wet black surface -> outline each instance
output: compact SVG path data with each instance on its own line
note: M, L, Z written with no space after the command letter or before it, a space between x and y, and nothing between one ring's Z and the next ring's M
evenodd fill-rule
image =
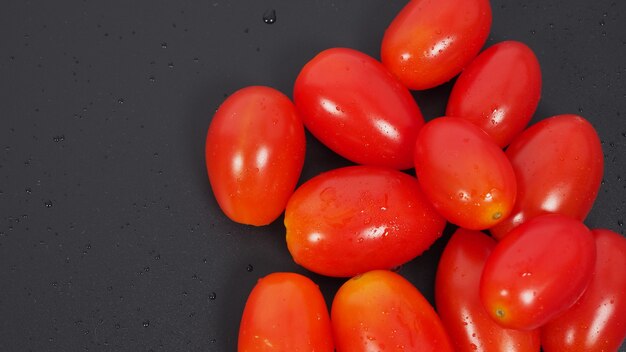
M334 1L67 1L62 3L41 0L4 3L0 16L0 316L0 351L234 351L239 320L247 295L258 278L276 270L306 273L320 285L329 302L342 281L312 275L293 263L285 246L282 218L268 227L254 228L232 223L221 213L211 193L204 166L204 137L213 112L228 94L249 84L271 85L289 95L295 78L304 63L324 48L342 46L358 49L376 57L384 30L405 1L374 0ZM605 177L596 204L585 223L592 228L604 227L624 234L626 199L626 3L619 1L553 0L493 1L494 21L488 45L507 39L522 40L535 50L543 69L544 93L534 120L561 113L579 113L591 121L599 132L605 153ZM431 300L437 259L450 232L426 253L399 270ZM348 162L330 152L310 137L302 180ZM414 95L428 120L443 113L450 84Z

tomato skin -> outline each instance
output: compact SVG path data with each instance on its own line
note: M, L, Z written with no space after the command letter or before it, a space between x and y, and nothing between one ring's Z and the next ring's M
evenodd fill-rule
M385 32L381 47L381 57L384 64L408 89L419 90L428 89L447 82L459 73L478 53L487 40L492 20L491 8L488 0L411 0L396 16Z
M498 239L503 237L516 226L538 215L548 213L557 213L570 216L582 221L588 214L596 198L602 180L604 158L600 140L593 126L583 118L576 115L566 114L547 118L531 126L516 138L507 149L506 153L515 171L518 187L516 203L510 216L499 224L490 229L491 234Z
M559 214L545 214L532 219L516 228L506 237L499 242L487 260L481 277L480 288L481 300L489 315L503 327L524 330L536 329L570 308L581 296L589 283L593 272L596 256L595 242L590 230L581 221Z
M392 76L381 63L367 55L356 50L344 48L332 48L321 52L303 67L296 80L294 88L294 101L308 130L325 145L338 154L358 164L390 167L397 169L408 169L412 167L412 153L417 132L424 122L418 106L409 91Z
M442 117L430 121L421 129L416 142L414 161L416 173L424 192L436 208L447 220L464 228L477 230L489 228L508 216L514 204L516 192L516 182L513 170L503 151L498 147L484 131L464 119L452 117Z
M454 351L451 342L438 316L430 304L411 283L398 274L389 271L375 270L350 279L336 293L331 310L331 319L337 352L402 351L435 351L439 352Z
M242 89L234 93L223 102L214 115L208 130L205 149L206 165L211 187L219 205L226 215L235 222L259 226L268 224L275 220L284 210L289 197L293 193L303 166L305 154L305 140L304 127L292 103L284 94L270 87L258 86L250 86Z
M240 325L238 341L238 352L259 351L273 352L296 351L334 352L334 348L331 325L327 306L317 285L307 277L299 274L287 272L283 273L273 273L261 278L251 292L246 303Z
M480 278L486 261L496 244L495 240L482 232L460 228L453 235L447 244L440 259L437 271L435 285L435 298L437 311L454 345L457 352L486 352L491 351L496 352L505 351L514 352L530 351L540 352L539 330L525 331L506 329L497 324L486 312L479 297Z
M541 330L543 351L573 352L578 351L583 352L617 351L626 337L626 238L609 230L599 229L592 231L596 240L597 254L595 271L587 289L575 305L563 314L547 324Z
M450 95L446 110L446 115L460 117L467 119L488 133L500 147L504 147L525 128L536 110L540 97L542 83L540 65L533 51L523 43L515 41L506 41L493 45L478 55L464 70L456 81Z
M368 166L351 166L333 170L319 175L302 184L294 193L287 205L285 214L286 238L288 248L295 262L314 272L324 275L338 277L349 277L375 269L390 269L405 263L423 252L442 234L445 222L422 193L419 183L414 177L393 169Z

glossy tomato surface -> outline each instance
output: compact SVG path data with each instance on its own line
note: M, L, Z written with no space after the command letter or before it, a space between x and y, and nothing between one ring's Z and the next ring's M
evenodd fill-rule
M332 352L334 349L331 326L327 306L317 285L307 277L295 273L281 272L268 275L260 279L249 295L246 303L241 321L238 340L238 352L259 351L273 352L296 351Z
M294 101L308 130L325 145L340 155L358 164L385 166L397 169L408 169L412 167L412 155L415 138L424 121L420 111L410 92L393 77L381 63L366 54L352 49L342 48L332 48L321 52L303 67L296 80L294 88Z
M385 31L381 48L381 58L386 67L402 81L409 89L420 90L431 88L447 82L459 73L478 53L487 40L492 20L491 8L488 0L412 0L399 12Z
M423 194L418 181L413 177L394 169L365 166L350 166L326 172L311 179L297 189L289 201L285 212L286 239L289 250L295 262L314 272L328 276L349 277L375 269L390 269L405 263L423 252L442 234L446 222L436 211Z
M500 147L504 147L525 128L536 110L541 95L541 72L539 63L533 51L526 45L517 41L506 41L493 45L478 55L463 71L456 81L450 94L445 115L461 117L470 121L488 133Z
M400 275L389 271L377 270L360 275L349 280L341 286L334 298L331 311L331 317L337 352L404 351L445 352L454 350L450 340L438 316L430 304L412 284Z
M545 325L541 330L543 348L545 352L588 352L617 351L626 337L626 238L609 230L600 229L592 231L596 240L597 255L594 273L586 291L576 304L559 317Z
M488 315L483 306L479 296L480 278L486 261L496 244L496 240L481 232L459 228L452 236L445 248L438 265L435 284L435 294L436 308L457 352L499 352L503 351L514 352L540 352L539 329L528 331L522 331L503 328Z
M502 238L514 227L540 214L555 213L567 215L582 221L591 209L597 195L603 176L604 158L600 140L593 126L585 119L577 115L565 114L545 119L531 126L516 138L507 149L506 154L514 168L518 186L517 200L510 216L489 231L495 238Z
M530 330L538 328L568 309L580 298L590 281L594 268L596 257L595 241L591 232L582 222L567 216L556 214L545 214L532 219L516 228L496 246L485 264L480 284L481 300L489 315L502 326L515 329Z
M507 217L514 204L516 192L516 182L514 173L509 161L503 152L484 131L466 120L452 117L442 117L430 121L421 129L416 143L414 160L416 173L423 190L435 207L448 221L468 229L487 229Z
M206 165L211 187L220 207L229 218L239 223L255 225L265 225L275 220L284 210L288 199L294 190L304 163L305 149L304 127L291 101L282 93L272 88L260 86L253 86L239 90L226 99L218 109L213 117L207 133L205 151Z

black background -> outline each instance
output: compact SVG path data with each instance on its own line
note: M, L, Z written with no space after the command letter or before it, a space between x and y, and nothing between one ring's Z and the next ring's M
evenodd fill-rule
M275 271L294 271L307 274L320 285L329 303L342 280L319 277L295 265L286 250L282 217L268 227L254 228L230 222L220 211L211 192L204 165L204 137L214 111L229 93L248 85L270 85L289 95L300 68L320 50L335 46L353 47L378 58L383 31L406 1L375 0L297 1L260 0L256 1L44 1L5 1L0 12L0 351L235 351L240 316L248 294L258 278ZM534 49L542 66L544 84L541 101L534 120L561 113L580 113L592 122L600 135L605 155L605 176L596 204L585 223L592 228L604 227L623 234L626 202L626 3L618 0L534 0L518 1L492 0L494 21L487 46L506 39L521 40ZM432 249L399 270L431 300L437 259L450 234L451 227ZM308 136L307 157L301 181L330 168L349 164ZM430 91L414 94L427 120L443 113L450 83ZM263 13L275 8L276 22L270 25L263 22Z

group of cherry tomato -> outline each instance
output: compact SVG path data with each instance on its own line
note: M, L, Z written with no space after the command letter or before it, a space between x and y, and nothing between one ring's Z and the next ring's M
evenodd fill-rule
M207 134L206 151L207 170L214 195L225 214L236 222L259 226L271 223L284 213L287 246L295 262L313 272L334 277L350 277L334 296L330 314L319 288L307 277L293 273L274 273L260 279L248 298L240 325L238 351L541 351L617 351L626 336L626 238L609 230L588 228L582 223L594 203L603 176L603 154L599 138L590 123L580 116L567 114L550 117L526 128L540 100L541 71L532 49L517 41L500 42L481 52L490 31L492 16L489 0L412 0L401 10L383 35L380 61L353 49L333 48L321 52L303 67L294 84L293 101L273 88L258 86L243 88L227 98L214 115ZM436 275L434 308L404 277L390 270L420 255L438 239L448 221L458 226L441 256ZM305 159L305 126L321 143L357 165L324 172L296 187ZM445 116L425 122L409 90L430 89L459 75L448 100ZM400 171L414 168L416 176Z

